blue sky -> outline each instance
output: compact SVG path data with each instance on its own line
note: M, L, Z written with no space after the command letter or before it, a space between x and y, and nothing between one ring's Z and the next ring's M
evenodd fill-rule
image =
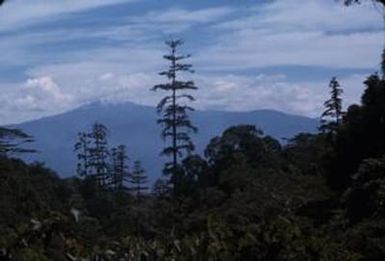
M378 70L383 38L381 14L370 4L346 8L335 0L221 0L172 1L168 0L33 0L12 0L0 8L0 46L2 53L0 57L0 124L6 124L29 120L66 111L84 104L99 100L114 102L132 101L140 104L155 105L161 95L148 91L152 86L164 80L156 74L167 65L161 58L167 50L163 42L171 37L185 39L185 44L180 51L192 54L190 61L197 72L191 76L184 76L195 80L200 89L196 94L195 108L245 111L268 108L314 117L320 114L323 100L327 97L327 85L331 77L337 76L345 90L345 104L357 102L363 89L362 83L367 75Z

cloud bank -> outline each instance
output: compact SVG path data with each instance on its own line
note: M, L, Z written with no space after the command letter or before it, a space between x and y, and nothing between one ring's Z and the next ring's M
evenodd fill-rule
M152 9L147 1L114 0L54 1L43 0L29 1L14 0L0 10L0 47L3 51L0 68L0 83L1 123L18 122L61 112L100 99L116 102L130 101L147 105L155 105L161 94L148 91L152 86L164 80L156 74L168 65L161 57L167 50L162 42L172 36L180 36L187 40L182 52L193 53L192 61L197 73L191 76L200 88L195 105L198 109L239 110L274 109L314 117L319 115L323 101L327 96L328 80L336 74L345 88L345 104L358 102L363 88L362 83L368 73L374 72L378 68L383 38L381 18L372 5L363 5L347 8L333 0L317 1L296 0L288 1L279 0L264 3L206 6L202 2L199 7L168 5ZM99 10L114 8L119 15L107 14L101 18ZM76 14L76 23L72 24L68 21L68 16ZM142 11L129 14L132 7ZM99 21L96 26L88 21ZM122 8L128 12L118 12ZM324 75L336 71L332 75Z

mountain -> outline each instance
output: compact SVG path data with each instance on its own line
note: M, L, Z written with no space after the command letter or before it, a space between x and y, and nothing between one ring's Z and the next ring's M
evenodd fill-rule
M156 123L157 116L155 108L131 103L124 103L116 104L97 102L86 105L65 113L19 124L11 127L21 128L29 134L35 137L36 141L33 146L40 153L28 156L28 160L37 160L45 162L47 166L57 171L60 176L65 177L75 175L76 161L76 156L73 149L79 131L88 131L93 123L97 121L106 125L110 131L109 139L111 146L122 144L126 145L131 162L135 160L141 160L151 180L156 180L160 175L164 159L158 155L164 145L164 141L160 138L160 127ZM318 124L317 120L270 110L260 110L248 112L200 111L193 112L191 116L193 121L199 129L199 133L192 137L200 154L211 139L218 135L229 126L241 124L254 124L268 134L282 141L286 138L290 138L300 132L314 132Z

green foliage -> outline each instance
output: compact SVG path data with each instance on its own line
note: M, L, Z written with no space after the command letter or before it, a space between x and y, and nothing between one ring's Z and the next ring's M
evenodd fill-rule
M325 160L333 154L333 149L331 145L330 145L326 136L322 134L318 134L300 133L293 138L289 140L283 150L283 155L285 162L285 167L288 171L292 171L296 173L301 173L302 175L306 175L323 176L325 173Z
M36 234L43 224L37 220L43 220L54 213L64 212L68 210L68 199L71 192L67 185L56 176L53 172L38 163L28 165L19 160L1 157L0 161L0 248L5 250L6 255L16 255L17 260L47 260L46 255L47 249L45 249L43 239ZM48 236L49 231L44 231L45 235ZM40 243L34 244L37 239Z
M362 162L357 172L353 177L354 181L352 187L345 192L344 199L346 206L346 213L347 217L350 221L355 223L365 218L385 218L385 156L373 159L367 159Z
M205 151L205 155L207 158L209 163L215 170L215 172L220 172L227 169L230 166L244 163L253 168L266 168L279 166L279 154L281 150L281 146L279 142L269 136L264 136L262 131L251 125L240 125L226 129L220 137L213 138L207 146Z

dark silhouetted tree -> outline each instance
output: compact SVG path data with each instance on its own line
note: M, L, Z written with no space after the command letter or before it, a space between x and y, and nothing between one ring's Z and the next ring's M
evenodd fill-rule
M338 82L336 77L333 77L329 84L330 92L330 98L324 102L325 111L321 114L321 123L320 130L324 132L335 133L341 121L343 115L342 108L342 100L341 96L343 92L343 90L340 86L339 82Z
M171 157L171 161L165 164L164 173L171 176L171 183L174 187L174 193L177 189L178 183L181 181L183 173L181 170L178 159L184 156L185 151L188 155L195 149L190 137L191 132L196 132L197 128L192 124L189 118L188 111L193 111L193 108L189 107L186 102L195 100L193 96L185 92L197 89L193 81L181 81L178 77L180 73L187 72L192 73L192 65L182 63L183 60L190 57L190 55L181 55L177 54L177 50L184 42L180 40L171 40L165 42L170 49L170 54L164 55L164 59L170 62L170 67L159 74L167 77L168 82L163 84L156 85L151 89L155 91L161 90L168 93L159 103L157 107L158 113L162 116L157 122L163 126L161 135L165 140L169 140L170 144L163 150L162 154Z
M321 134L300 133L291 139L290 138L285 146L283 152L286 162L286 167L294 168L297 173L301 173L302 175L323 176L325 171L324 166L326 158L331 154L332 148L326 136Z
M380 68L381 66L382 79L385 80L385 49L384 47L381 57L381 61Z
M100 123L93 123L92 129L90 133L80 133L78 142L75 145L75 149L78 153L78 174L81 176L92 176L96 181L99 186L107 186L110 182L111 175L110 174L110 167L109 160L110 152L108 146L108 130L106 126Z
M111 149L112 163L112 170L111 181L111 185L114 189L118 190L122 189L124 185L123 183L124 179L128 174L128 169L127 162L128 158L126 150L126 148L124 145L120 145L116 148Z
M383 6L385 6L385 0L344 0L345 5L360 4L360 3L370 1L374 3L379 4Z
M226 193L231 193L235 190L248 184L251 172L261 175L272 169L279 169L281 164L280 156L281 146L278 141L268 136L264 136L263 132L259 129L252 125L241 125L230 127L223 132L221 136L213 138L207 146L205 150L205 155L208 161L210 169L210 173L208 177L210 185L218 186L222 189L226 190Z
M228 168L228 166L236 162L241 158L245 160L247 164L253 167L259 167L278 163L276 157L279 153L281 149L279 142L269 136L264 136L263 132L254 125L240 125L230 127L224 131L222 135L211 139L205 150L205 156L207 157L209 164L219 170L224 170Z
M141 165L141 161L135 161L134 164L133 169L131 174L130 172L129 178L128 180L131 185L130 189L132 192L136 197L137 201L139 201L143 194L148 188L146 185L148 182L148 180L144 170Z
M346 214L351 222L356 222L360 221L364 218L369 218L375 216L385 216L385 207L384 203L385 199L385 156L378 158L371 158L363 160L359 167L357 172L353 176L353 184L347 191L344 196L344 199L347 210Z
M110 172L109 165L109 151L107 138L108 134L108 130L106 126L99 123L95 123L92 128L92 132L90 134L91 141L92 146L89 151L89 165L91 166L93 173L92 173L96 178L99 185L104 186L108 184L109 177Z
M186 180L190 183L197 182L201 187L205 187L208 183L206 175L208 167L208 164L205 159L204 159L199 155L195 154L188 157L186 157L183 161L183 167L185 175Z
M184 174L183 179L181 190L183 196L188 197L192 197L196 200L206 200L207 196L207 189L210 185L211 177L210 169L206 160L197 154L193 154L183 159L182 164Z
M170 193L170 190L169 183L167 180L163 179L160 179L156 180L152 188L152 194L157 198L163 198L167 197Z
M78 140L76 144L74 149L77 153L78 162L77 167L77 174L81 177L85 177L89 175L89 153L90 145L91 141L89 137L89 134L84 132L79 132L78 135Z
M385 154L385 81L380 78L377 73L368 77L365 82L366 88L361 98L361 105L351 105L344 116L341 127L338 132L334 143L334 150L335 158L327 175L328 184L332 187L342 191L352 184L352 175L357 172L358 168L363 160L369 158L377 158Z
M32 149L27 149L22 147L24 143L29 143L34 141L32 137L21 130L19 129L12 129L1 127L0 128L0 155L7 155L15 153L29 153L36 152L36 150Z

